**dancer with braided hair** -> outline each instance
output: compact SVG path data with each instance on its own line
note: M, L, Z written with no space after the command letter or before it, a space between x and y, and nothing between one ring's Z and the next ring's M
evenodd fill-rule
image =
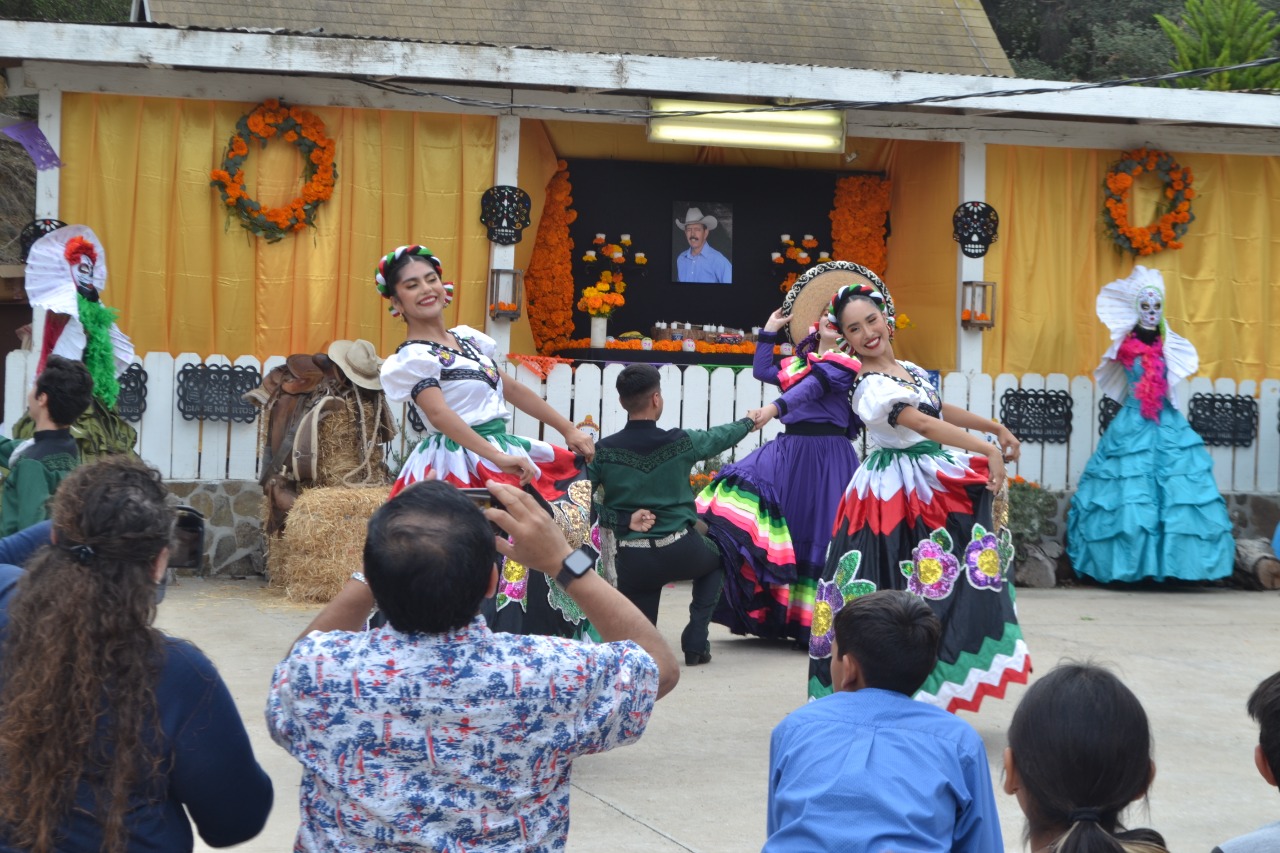
M27 561L26 572L5 565L3 574L20 576L15 590L0 602L0 851L43 853L54 851L192 851L192 821L206 843L221 848L251 839L263 828L272 804L272 782L257 762L232 696L211 662L194 645L165 635L153 626L175 518L159 472L129 457L114 456L76 468L61 484L52 504L52 541Z
M852 394L853 413L865 423L868 452L847 487L839 507L815 604L810 646L809 694L816 698L831 693L831 647L835 615L847 600L880 589L906 589L929 603L943 625L937 666L914 697L950 710L977 710L985 695L1002 696L1008 682L1025 681L1031 665L1013 607L1012 579L1008 574L1013 551L1007 530L998 530L992 516L993 498L1005 482L1004 462L1018 459L1020 443L1006 427L941 401L937 390L919 367L893 355L893 304L882 281L867 269L868 285L846 286L834 295L829 313L862 366ZM968 430L995 434L998 444L991 444Z
M780 308L767 321L757 343L753 372L757 380L782 387L783 393L763 410L769 418L780 417L787 430L741 460L722 468L714 480L697 496L697 509L721 553L725 578L722 598L713 618L737 634L793 640L799 648L808 648L814 600L840 495L859 465L852 440L855 429L848 397L860 365L840 345L844 341L824 311L797 348L796 354L776 366L773 353L779 331L792 319ZM804 287L822 288L825 279L845 266L838 262L820 265L806 274Z
M417 480L441 479L461 488L479 488L492 481L533 489L551 508L572 546L582 545L587 533L591 491L584 464L594 456L594 441L529 388L498 370L495 340L465 324L450 328L445 323L445 307L452 301L453 285L443 280L441 260L425 246L401 246L381 259L375 276L379 293L389 301L391 313L406 322L406 339L381 367L381 383L390 402L410 402L421 414L428 433L406 459L391 492L392 497ZM571 635L582 616L569 597L540 574L509 560L504 564L493 614L487 614L492 630L525 633ZM570 449L509 433L506 401L561 433Z

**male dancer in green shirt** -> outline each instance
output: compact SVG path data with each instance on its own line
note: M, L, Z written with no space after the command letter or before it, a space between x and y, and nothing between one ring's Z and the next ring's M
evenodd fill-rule
M663 410L659 371L650 364L631 364L619 374L616 385L622 407L629 413L624 429L600 440L588 469L595 495L595 507L601 526L612 529L618 540L617 560L618 588L656 626L662 586L676 580L694 580L689 622L682 634L681 643L687 666L710 662L708 626L723 583L720 554L713 542L693 529L697 516L689 479L692 465L730 449L755 428L755 414L707 430L659 429L656 423Z

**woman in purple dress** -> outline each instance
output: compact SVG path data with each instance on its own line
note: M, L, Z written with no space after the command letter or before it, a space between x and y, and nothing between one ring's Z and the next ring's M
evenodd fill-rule
M839 347L840 332L822 320L798 346L796 355L775 366L773 353L779 330L790 321L781 310L773 312L759 336L752 373L757 380L782 387L783 394L766 407L787 426L785 432L738 462L725 466L697 498L698 510L723 555L725 575L723 594L713 619L737 634L795 640L798 647L807 649L816 591L841 494L859 464L851 438L857 432L848 398L860 365Z

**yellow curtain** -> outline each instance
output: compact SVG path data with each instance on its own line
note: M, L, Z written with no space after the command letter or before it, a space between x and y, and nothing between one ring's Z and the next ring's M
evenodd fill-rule
M374 290L373 271L382 252L415 241L437 250L458 290L450 320L484 328L489 244L479 223L480 195L493 183L496 122L492 117L447 115L304 106L321 118L337 144L337 183L334 195L318 212L317 225L272 245L240 228L209 183L209 171L219 165L235 123L255 104L66 93L63 98L60 218L93 227L104 243L109 276L105 302L121 312L120 324L140 350L259 356L318 351L335 338L367 338L386 354L403 339L403 327ZM297 193L302 162L290 144L275 140L266 149L253 149L245 167L250 194L266 204L279 205Z
M894 344L895 355L932 370L945 371L955 369L957 324L956 314L957 244L951 240L951 218L957 203L960 150L958 144L909 141L893 141L885 167L892 184L888 261L885 280L893 295L897 312L908 315L916 328L898 330Z
M1183 241L1185 248L1140 258L1115 250L1102 230L1103 178L1120 151L1083 150L989 146L987 157L988 199L1002 218L999 238L985 259L986 278L997 282L997 327L984 335L985 372L1090 374L1110 342L1107 331L1094 313L1096 294L1104 283L1128 275L1136 262L1163 272L1167 290L1166 316L1172 327L1198 347L1202 375L1257 380L1280 373L1280 157L1173 154L1195 177L1194 221ZM1154 209L1159 182L1153 177L1140 182L1132 207L1136 211Z

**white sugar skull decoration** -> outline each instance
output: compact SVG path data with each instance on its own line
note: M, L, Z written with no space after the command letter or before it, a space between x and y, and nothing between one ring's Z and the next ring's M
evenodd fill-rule
M1138 326L1144 329L1151 330L1158 329L1162 320L1164 295L1162 290L1149 284L1143 286L1138 292L1136 299L1136 305L1138 312Z
M491 242L501 245L512 245L521 241L522 230L531 224L531 201L528 193L516 186L498 185L486 190L481 199L482 214L481 223L487 227L488 238Z
M984 202L971 201L962 203L953 214L953 240L960 244L961 251L968 257L979 258L984 256L992 243L996 242L999 223L999 218L995 209Z

